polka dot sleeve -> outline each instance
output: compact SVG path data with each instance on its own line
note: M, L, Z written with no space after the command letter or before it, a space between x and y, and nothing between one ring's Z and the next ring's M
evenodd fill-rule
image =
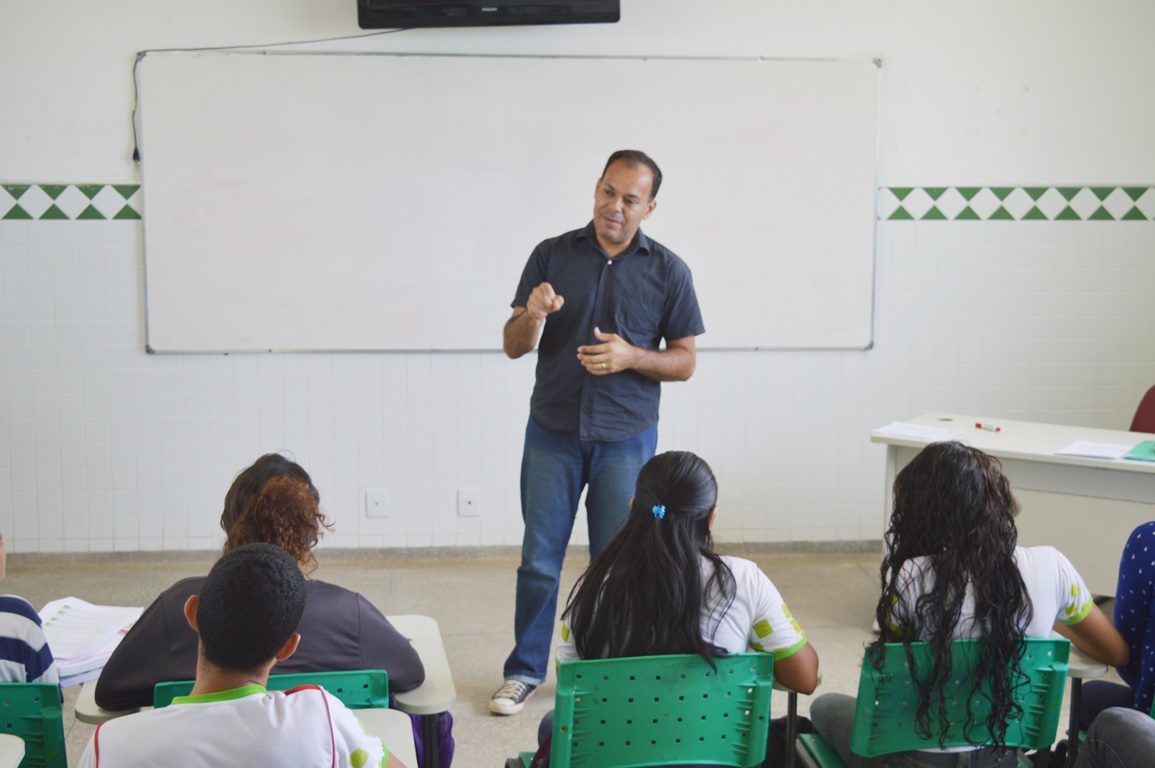
M1115 606L1115 625L1130 647L1130 660L1127 666L1118 669L1121 676L1135 691L1134 708L1149 712L1155 692L1155 612L1153 608L1153 594L1155 590L1155 521L1140 526L1133 531L1124 548L1120 563Z

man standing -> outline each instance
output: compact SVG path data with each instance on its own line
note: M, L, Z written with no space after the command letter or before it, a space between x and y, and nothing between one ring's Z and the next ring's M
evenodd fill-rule
M641 232L639 226L654 210L662 175L655 162L639 150L622 150L611 155L595 188L594 220L584 228L542 242L533 252L523 272L504 331L504 352L516 359L540 345L521 471L521 500L525 531L517 584L514 649L505 663L503 686L491 697L490 710L497 714L514 715L546 676L556 611L560 574L583 486L588 486L586 505L592 558L604 548L627 515L639 469L656 451L660 382L688 380L696 366L695 336L704 332L689 269L679 257Z

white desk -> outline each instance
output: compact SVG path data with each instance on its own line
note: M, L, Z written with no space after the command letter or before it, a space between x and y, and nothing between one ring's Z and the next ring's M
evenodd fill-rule
M412 722L407 714L395 709L358 709L353 711L368 733L377 736L387 747L391 755L397 758L408 768L419 768L412 731Z
M387 617L396 629L409 640L418 653L425 671L425 679L422 685L408 692L393 694L397 709L421 717L424 750L422 768L435 768L439 765L438 750L438 715L448 710L456 701L456 691L437 621L431 617L423 615L401 615Z
M1051 544L1070 558L1094 594L1114 596L1120 555L1130 533L1138 524L1155 519L1155 463L1120 459L1108 460L1054 455L1056 451L1077 440L1132 445L1155 437L1149 434L931 412L905 422L919 425L965 430L959 441L999 458L1022 510L1017 522L1020 545ZM928 443L919 439L873 434L870 440L887 445L883 531L888 527L892 509L892 489L896 474ZM999 425L1001 431L993 432L975 428L975 423Z
M74 713L77 720L90 725L98 725L114 718L139 712L139 708L120 710L106 710L95 703L95 690L98 680L93 680L82 684L75 706Z
M418 653L425 671L425 679L422 685L410 691L394 694L397 708L407 713L419 715L436 715L449 710L456 700L456 691L438 624L432 617L423 615L400 615L387 617L396 630L409 640Z
M0 734L0 768L17 768L23 760L25 756L25 743L23 739L17 736L10 734Z

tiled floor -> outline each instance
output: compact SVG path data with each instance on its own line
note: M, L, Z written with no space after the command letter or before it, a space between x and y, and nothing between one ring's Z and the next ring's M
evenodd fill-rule
M512 644L513 601L517 555L513 549L479 551L417 552L320 551L317 577L361 592L386 614L423 613L438 619L459 696L453 710L457 751L454 765L463 768L500 768L505 758L534 745L539 718L552 707L553 683L549 681L516 717L495 717L486 710L489 695L500 685L502 663ZM752 558L771 576L821 656L822 691L855 692L863 644L868 641L877 587L877 554L860 552L786 553L767 547L721 547L723 551ZM180 577L207 572L214 553L134 554L117 555L11 555L3 591L22 595L39 607L52 598L71 595L99 604L146 605L158 592ZM93 729L70 716L77 689L67 690L65 724L68 735L69 764L74 767ZM561 589L566 593L584 566L584 555L575 549L569 559ZM774 701L775 716L785 713L784 697ZM809 704L803 696L799 709L805 715Z

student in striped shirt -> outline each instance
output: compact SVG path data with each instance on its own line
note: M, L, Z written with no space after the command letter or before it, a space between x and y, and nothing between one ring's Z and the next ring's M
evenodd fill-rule
M12 595L0 595L0 682L40 682L59 683L59 674L45 636L39 615L29 602L20 597ZM0 533L0 581L6 574L6 539Z

